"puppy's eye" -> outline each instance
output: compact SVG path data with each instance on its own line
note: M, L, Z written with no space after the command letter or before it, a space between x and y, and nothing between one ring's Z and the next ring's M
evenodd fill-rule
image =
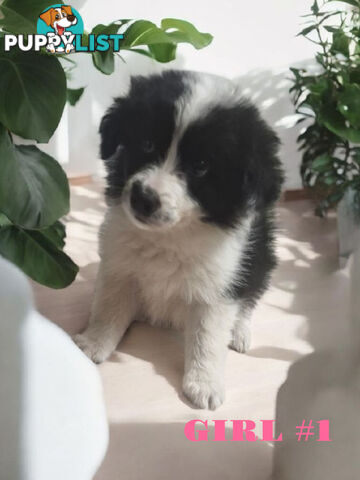
M191 170L192 174L197 177L199 178L205 176L208 171L209 166L206 160L198 160L193 166Z
M64 18L68 16L67 15L64 11L63 13L63 16Z
M147 154L152 153L154 152L155 148L155 147L154 143L150 140L146 140L142 143L141 147L143 152Z
M57 21L60 17L60 15L58 14L56 14L55 18Z

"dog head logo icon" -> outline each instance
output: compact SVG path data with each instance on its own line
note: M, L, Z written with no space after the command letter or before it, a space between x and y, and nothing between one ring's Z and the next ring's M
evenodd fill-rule
M48 8L39 15L37 27L38 34L46 35L49 41L46 48L51 53L71 53L74 49L74 37L78 34L82 35L84 30L83 27L83 22L79 13L72 7L68 5L57 4Z
M77 19L75 15L73 15L72 8L69 6L64 6L57 8L52 7L40 15L40 17L46 24L52 28L57 35L63 35L66 29L71 26L75 25L77 23Z

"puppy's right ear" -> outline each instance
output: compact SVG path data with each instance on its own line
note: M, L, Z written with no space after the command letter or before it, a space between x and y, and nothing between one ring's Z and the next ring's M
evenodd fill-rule
M102 160L106 160L114 154L117 148L120 143L119 133L120 127L120 120L118 112L114 109L110 109L101 120L99 131L101 139L100 150Z

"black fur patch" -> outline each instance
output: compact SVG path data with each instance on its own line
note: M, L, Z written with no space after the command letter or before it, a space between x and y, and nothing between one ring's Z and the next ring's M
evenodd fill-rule
M186 131L179 145L180 169L185 173L190 194L198 201L206 214L205 219L221 226L230 227L236 224L252 205L257 211L269 206L279 197L282 181L282 173L277 155L279 141L274 133L261 118L256 108L246 101L231 108L216 107L203 118L191 124Z
M108 172L106 194L107 198L118 198L121 194L124 184L129 177L148 164L157 163L164 157L170 145L175 125L175 102L184 92L183 73L174 71L169 71L159 75L154 75L150 77L132 77L130 91L126 97L116 99L113 105L102 119L100 126L101 144L100 151ZM152 145L152 149L149 149L149 141Z
M275 222L271 211L266 210L258 213L253 223L248 242L243 258L239 264L239 272L237 278L225 294L233 298L243 299L245 307L252 308L266 290L269 284L272 270L276 267L277 263L275 252Z

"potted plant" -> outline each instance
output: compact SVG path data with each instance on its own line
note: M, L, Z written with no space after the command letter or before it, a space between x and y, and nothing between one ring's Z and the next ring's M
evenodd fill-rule
M53 288L64 288L74 280L79 268L64 252L65 236L65 226L61 220L69 211L69 185L64 171L56 159L40 150L36 145L18 145L13 142L14 135L46 144L54 134L61 119L66 101L74 106L83 93L83 88L74 90L67 88L69 66L76 67L76 54L55 56L44 49L40 52L15 49L6 52L4 48L4 35L8 33L19 35L36 34L39 15L50 5L48 0L23 0L4 0L0 6L0 245L0 254L17 265L30 277L40 283ZM189 21L167 18L162 20L160 26L146 20L117 20L108 25L97 24L89 34L117 34L120 30L125 35L120 49L129 50L150 57L160 62L168 62L175 59L178 43L189 43L197 49L205 47L213 40L209 33L200 33ZM111 48L107 51L90 53L94 67L104 74L111 75L115 69L115 52ZM88 35L85 31L82 41L86 44Z
M357 222L357 212L360 212L360 0L324 0L321 5L315 0L311 8L311 13L305 16L307 24L299 34L315 44L317 48L315 59L315 69L291 68L293 84L290 90L299 118L298 122L304 122L305 126L298 138L302 155L301 174L304 186L313 192L317 203L316 214L323 217L329 209L339 205L340 255L348 253L351 249L354 227Z

